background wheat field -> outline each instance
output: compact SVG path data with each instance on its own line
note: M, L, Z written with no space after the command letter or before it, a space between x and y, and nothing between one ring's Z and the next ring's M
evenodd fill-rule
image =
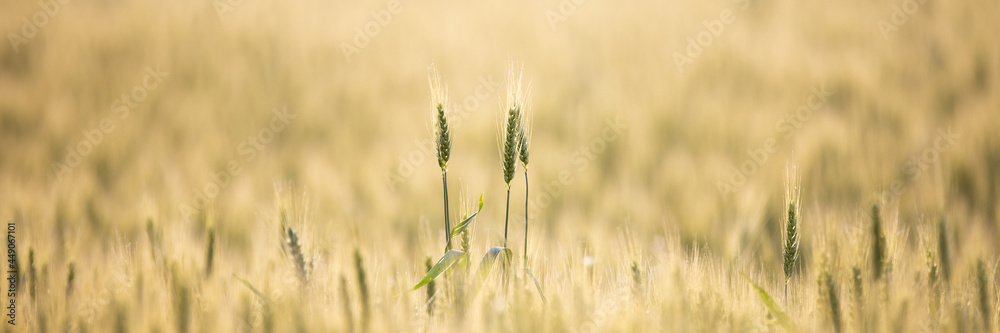
M516 332L997 331L1000 326L1000 223L1000 51L998 2L919 0L836 1L744 0L611 2L606 0L478 1L403 0L347 1L210 0L206 1L9 0L0 3L0 134L0 216L8 227L8 264L3 330L9 332L340 332L507 331ZM495 266L480 284L472 277L487 249L504 244L505 192L497 130L504 122L507 75L522 65L532 124L528 202L520 163L510 186L510 267ZM409 291L445 252L444 213L428 69L433 64L448 88L451 141L448 181L452 227L483 198L483 209L470 225L468 258L427 286ZM796 167L801 180L795 245L788 242L787 172ZM797 250L786 280L787 245ZM523 259L526 214L528 261Z

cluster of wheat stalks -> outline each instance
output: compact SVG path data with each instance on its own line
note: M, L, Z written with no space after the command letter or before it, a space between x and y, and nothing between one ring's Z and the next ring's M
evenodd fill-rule
M531 128L528 101L530 87L522 85L522 71L510 65L506 82L507 96L501 119L498 123L497 138L501 170L506 189L506 199L503 246L492 246L483 256L478 267L476 280L468 278L470 242L469 228L483 207L483 194L474 212L462 199L462 221L452 228L450 221L447 176L452 142L447 113L448 108L447 87L442 81L437 69L432 66L428 69L431 95L431 105L438 164L441 169L444 205L445 254L433 265L429 258L426 264L428 270L424 278L410 289L415 290L427 285L429 314L440 290L451 290L439 287L435 281L440 276L451 276L452 269L456 264L462 267L451 282L461 286L454 288L458 296L454 298L462 302L470 293L464 284L469 284L474 296L482 287L493 271L494 266L499 266L504 288L509 284L508 275L513 258L513 252L508 246L507 238L510 216L510 195L511 185L516 173L517 162L520 161L525 176L525 209L523 262L525 274L531 277L538 291L542 295L540 286L527 266L528 224L528 178L527 169L529 162ZM453 237L461 237L460 249L454 249L452 243Z

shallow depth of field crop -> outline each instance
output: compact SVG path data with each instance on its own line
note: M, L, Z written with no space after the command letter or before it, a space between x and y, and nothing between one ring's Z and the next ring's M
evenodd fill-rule
M616 2L603 0L485 1L394 0L356 1L42 1L3 1L0 12L0 219L15 230L3 290L14 280L14 297L4 297L4 332L690 332L694 331L959 332L1000 331L1000 51L997 1L898 0L813 2L746 0Z

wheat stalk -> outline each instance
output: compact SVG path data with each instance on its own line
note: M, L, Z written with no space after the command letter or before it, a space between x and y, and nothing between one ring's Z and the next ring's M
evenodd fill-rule
M523 213L525 218L524 227L524 251L523 255L524 267L528 268L528 259L527 255L528 249L528 209L529 187L528 170L530 146L530 142L532 131L532 117L525 103L522 112L522 122L518 140L519 150L519 158L521 162L524 174L525 188L525 204ZM530 95L530 83L527 94Z

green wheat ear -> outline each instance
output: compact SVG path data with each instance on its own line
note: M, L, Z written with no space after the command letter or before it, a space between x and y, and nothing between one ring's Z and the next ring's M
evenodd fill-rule
M502 166L504 181L509 187L514 175L516 163L518 158L521 120L521 106L518 102L508 107L506 120L504 124L504 130L502 134Z
M787 211L784 233L783 260L783 269L785 280L785 296L787 299L787 285L794 271L794 266L798 255L799 239L799 226L801 199L801 179L798 173L797 167L794 163L786 167L786 181L785 204Z
M435 67L432 65L428 67L428 82L430 87L431 99L432 119L435 123L434 134L436 141L436 150L439 166L442 170L446 170L448 161L450 157L451 145L451 141L450 130L445 113L445 109L448 105L447 94L448 92L447 85L443 84L439 73Z

